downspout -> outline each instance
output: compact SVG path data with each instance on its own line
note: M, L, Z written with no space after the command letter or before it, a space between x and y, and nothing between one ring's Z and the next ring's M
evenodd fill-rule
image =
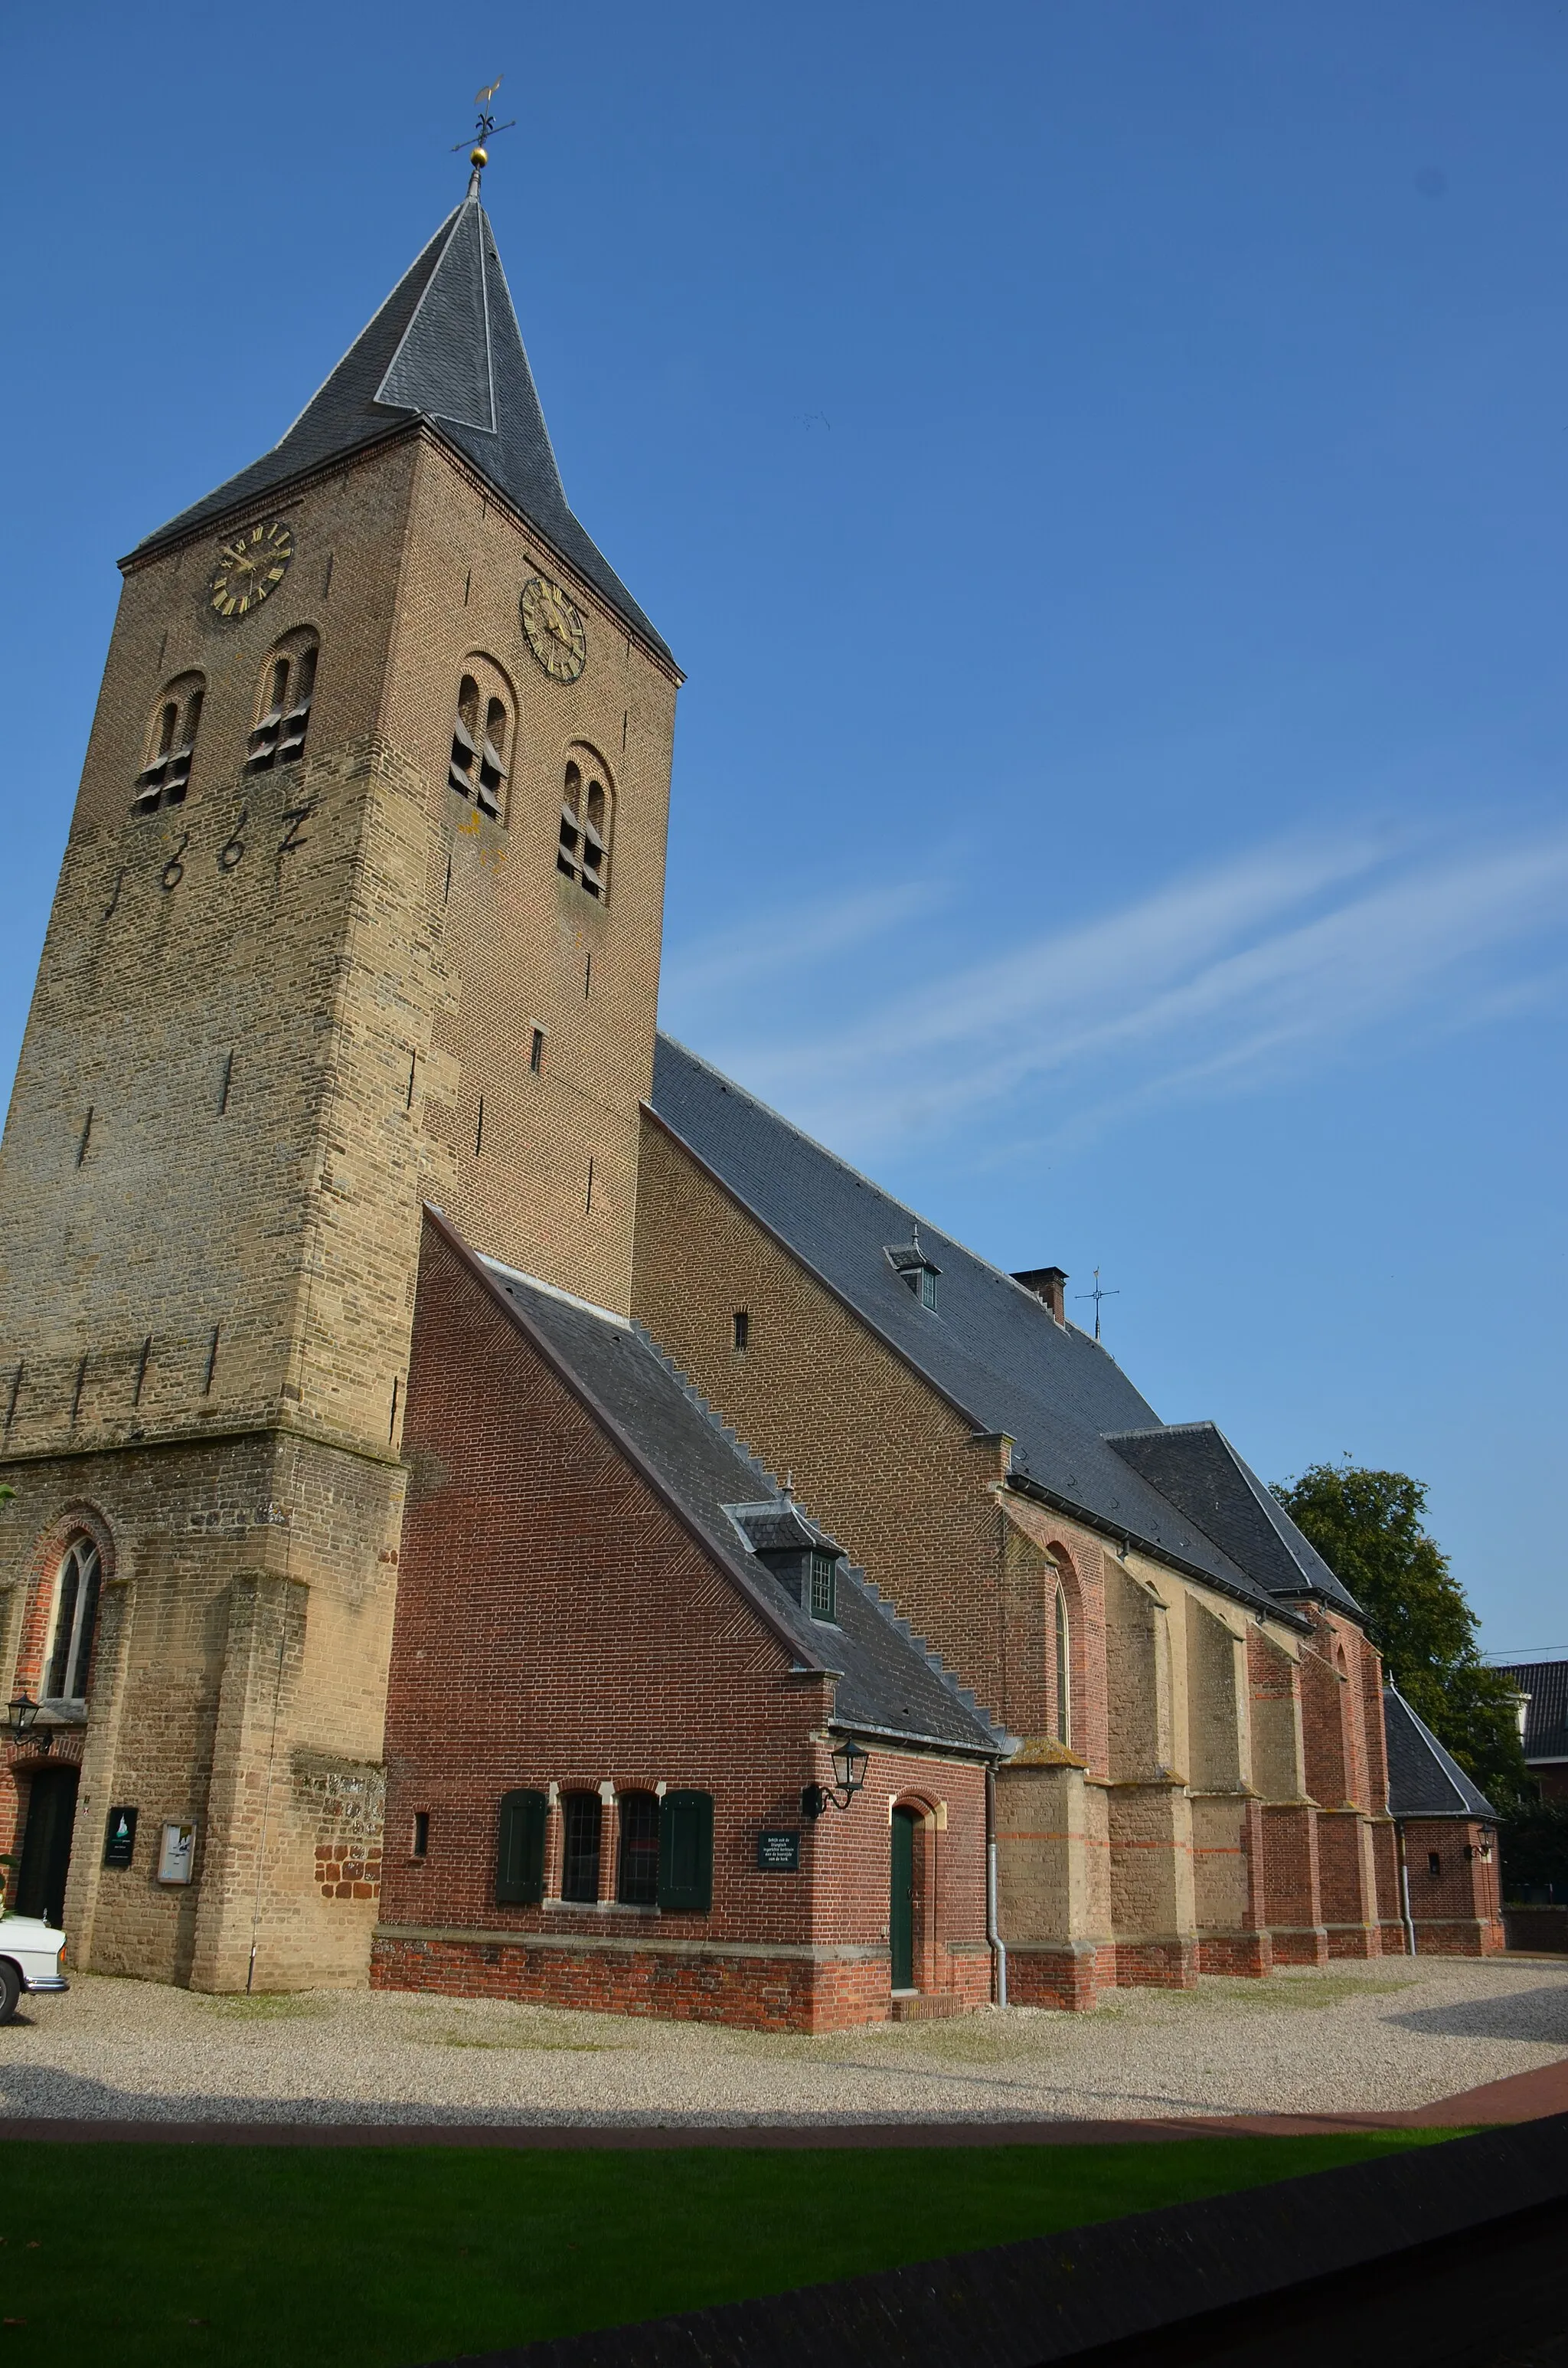
M1007 2006L1006 1951L997 1927L997 1845L995 1834L994 1767L987 1765L985 1782L986 1845L986 1924L987 1939L993 1953L994 2003L1000 2009Z
M1409 1954L1413 1957L1417 1953L1415 1929L1410 1900L1409 1883L1403 1822L1396 1818L1394 1823L1401 1890L1402 1913Z

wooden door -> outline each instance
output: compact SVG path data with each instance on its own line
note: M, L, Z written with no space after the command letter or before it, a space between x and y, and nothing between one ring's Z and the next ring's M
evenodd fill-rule
M915 1835L918 1813L906 1807L895 1807L892 1815L890 1931L892 1989L896 1991L915 1988L914 1949Z

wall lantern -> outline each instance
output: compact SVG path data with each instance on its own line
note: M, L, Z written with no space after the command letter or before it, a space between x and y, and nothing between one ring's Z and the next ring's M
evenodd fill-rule
M836 1788L831 1792L815 1783L809 1783L801 1790L801 1805L802 1817L814 1820L821 1816L830 1803L846 1809L854 1796L863 1787L869 1755L863 1746L848 1737L835 1746L831 1754Z
M30 1742L40 1751L47 1751L53 1737L49 1727L38 1732L35 1728L40 1704L31 1699L24 1690L17 1697L13 1698L8 1706L6 1731L14 1746L18 1747Z
M1495 1830L1491 1825L1483 1824L1478 1827L1478 1838L1482 1858L1485 1861L1491 1861L1495 1838Z

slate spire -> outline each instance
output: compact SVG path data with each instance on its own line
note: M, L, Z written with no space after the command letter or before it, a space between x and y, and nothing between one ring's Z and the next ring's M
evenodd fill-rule
M139 553L267 495L277 496L289 481L381 439L421 416L476 467L502 497L524 515L638 635L667 658L667 648L570 510L487 212L479 198L477 169L463 201L451 213L274 450L139 544Z

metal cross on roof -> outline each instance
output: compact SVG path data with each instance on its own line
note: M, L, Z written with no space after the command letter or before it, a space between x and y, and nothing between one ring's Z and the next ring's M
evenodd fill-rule
M1096 1266L1093 1270L1095 1286L1091 1292L1074 1295L1079 1299L1092 1299L1095 1304L1095 1316L1094 1338L1096 1343L1101 1342L1101 1303L1105 1297L1120 1295L1119 1289L1107 1291L1102 1288L1100 1282L1101 1269Z
M504 74L475 94L475 104L479 111L472 141L470 160L476 178L489 162L485 142L516 125L516 118L498 127L488 108L504 78ZM471 144L470 139L454 143L449 153L455 153Z

